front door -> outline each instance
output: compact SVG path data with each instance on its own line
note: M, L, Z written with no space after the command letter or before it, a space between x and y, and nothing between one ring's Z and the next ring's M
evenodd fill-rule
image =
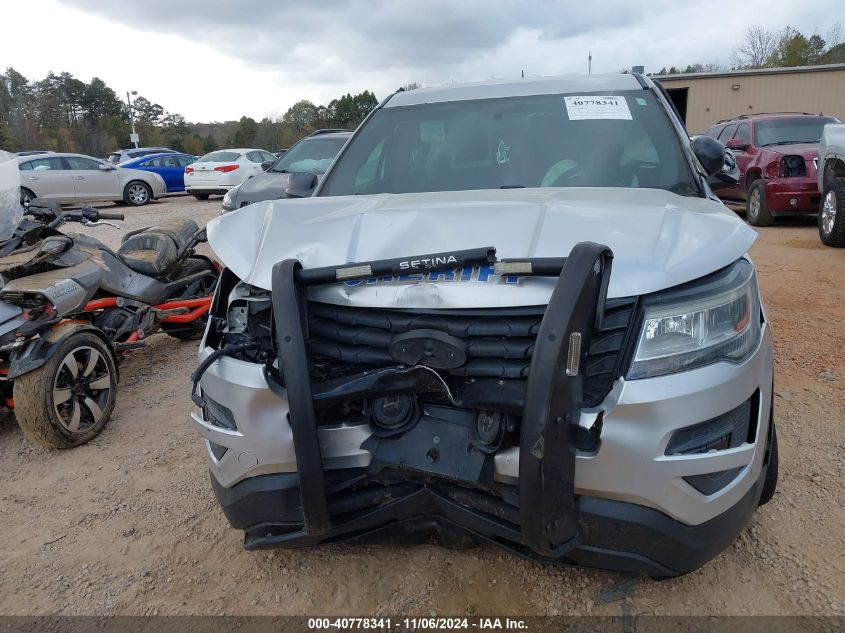
M78 156L64 158L71 168L70 172L75 184L77 198L81 200L117 200L123 197L119 189L119 181L117 171L113 169L104 170L100 169L102 163L90 158Z

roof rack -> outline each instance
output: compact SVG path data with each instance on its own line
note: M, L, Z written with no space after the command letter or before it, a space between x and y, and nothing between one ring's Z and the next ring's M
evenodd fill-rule
M779 115L798 115L821 116L821 113L800 112L794 111L786 111L782 112L764 112L745 114L720 120L717 124L738 120L742 120L760 116Z
M346 132L351 132L351 130L340 128L326 128L324 129L319 129L312 132L309 136L315 136L323 134L331 133Z

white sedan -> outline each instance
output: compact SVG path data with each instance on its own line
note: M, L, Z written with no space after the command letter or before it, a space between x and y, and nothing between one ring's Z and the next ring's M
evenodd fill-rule
M124 202L129 205L140 206L147 204L151 200L167 194L165 182L158 174L117 167L102 160L80 154L66 153L47 154L23 157L18 160L21 182L21 203L26 207L33 198L46 198L69 204L90 201L107 201Z
M262 164L269 161L276 161L276 156L265 150L259 149L238 148L220 150L209 153L201 157L191 165L185 168L185 174L184 179L186 191L198 199L204 200L213 194L225 194L228 190L244 181L248 178L263 171Z

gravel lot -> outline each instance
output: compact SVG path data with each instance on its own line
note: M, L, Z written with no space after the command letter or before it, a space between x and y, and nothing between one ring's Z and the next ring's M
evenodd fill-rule
M121 365L122 384L113 418L102 434L86 446L58 453L30 446L14 424L0 423L0 468L5 475L0 496L0 614L468 614L621 614L623 599L632 614L845 614L845 346L842 327L845 322L845 251L822 247L813 222L803 219L763 230L753 251L774 331L776 350L776 414L781 446L781 483L774 501L759 511L739 539L717 559L693 574L669 581L629 580L618 574L533 564L489 548L455 552L435 547L327 547L311 550L247 553L241 549L241 534L228 526L212 495L199 441L189 426L189 374L195 364L195 345L159 336ZM90 231L115 247L122 232L178 216L206 221L219 213L220 199L175 198L140 209L122 208L128 217L121 230L103 226Z

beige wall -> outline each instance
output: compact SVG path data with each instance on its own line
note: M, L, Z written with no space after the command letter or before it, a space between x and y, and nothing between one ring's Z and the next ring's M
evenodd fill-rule
M805 72L676 79L665 77L659 79L666 89L671 89L688 87L686 122L689 133L701 133L720 120L750 113L790 111L821 113L835 116L845 122L845 68L827 71ZM733 85L740 85L738 90L732 89Z

